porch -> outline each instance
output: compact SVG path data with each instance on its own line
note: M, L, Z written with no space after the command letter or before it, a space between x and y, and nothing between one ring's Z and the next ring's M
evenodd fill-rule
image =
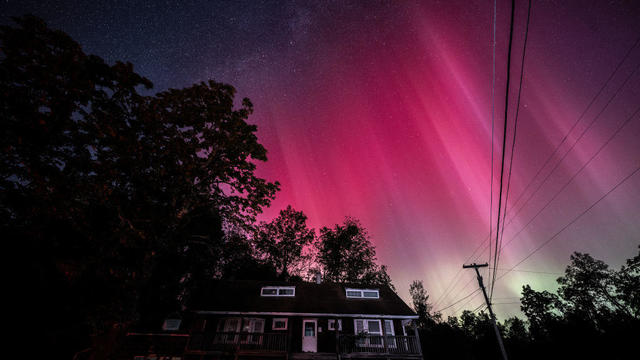
M223 333L215 333L191 334L185 348L185 354L196 355L211 355L234 354L241 356L282 357L301 360L318 359L336 359L339 352L340 358L375 358L412 359L421 358L421 348L416 336L382 336L338 334L337 339L337 345L335 351L327 351L328 349L318 349L325 351L313 352L304 352L294 351L291 347L291 342L288 333L259 333L225 332Z
M342 358L348 358L352 357L361 358L379 358L381 357L399 359L397 358L421 358L421 348L417 336L402 336L388 335L384 336L339 334L338 348Z
M213 333L191 334L185 349L185 354L217 354L221 353L246 354L270 354L276 356L280 354L287 354L289 347L289 339L286 333L258 333L236 332L222 332L220 333Z

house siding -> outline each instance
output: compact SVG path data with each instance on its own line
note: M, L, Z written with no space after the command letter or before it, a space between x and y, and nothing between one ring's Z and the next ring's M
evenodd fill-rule
M232 315L223 316L209 315L205 315L200 318L192 322L193 326L190 333L213 333L217 332L218 327L221 322L228 318L241 318L241 319L254 318L265 319L264 333L283 333L287 334L290 353L302 352L302 323L304 319L317 319L317 352L336 352L336 331L330 330L328 324L329 320L336 319L335 317L315 317L293 316L254 316ZM355 318L351 317L341 317L337 319L342 320L342 329L339 334L355 334L354 322ZM288 318L287 330L273 330L273 318ZM402 324L402 319L392 319L393 323L395 335L399 336L403 335ZM381 321L384 325L384 318L374 318ZM207 320L202 330L202 320ZM412 333L407 335L412 336Z
M265 358L327 358L339 351L349 358L356 358L359 350L368 357L387 358L420 358L419 344L416 352L416 340L404 339L402 344L411 344L412 348L401 354L384 353L374 354L365 346L354 346L354 321L356 317L380 320L384 332L384 314L393 315L394 335L403 336L402 318L409 319L416 317L415 313L388 287L379 287L379 299L359 299L347 298L345 292L346 284L327 284L304 283L288 284L297 287L295 297L261 296L261 288L265 286L283 286L287 284L283 283L251 281L215 281L201 294L194 298L199 299L189 306L192 310L184 313L183 326L180 331L187 344L184 348L184 359L192 358L202 360L206 359L239 358L250 356L254 359ZM221 322L228 318L253 318L264 319L263 335L254 337L217 335ZM317 323L317 355L302 354L303 340L303 319L315 319ZM335 319L337 314L364 314L354 317L348 316L337 317L342 323L342 329L338 332L328 329L328 320ZM287 330L273 330L273 318L288 318ZM344 335L337 347L337 335ZM242 311L250 314L233 314ZM414 336L413 331L405 335ZM242 324L238 330L242 331Z

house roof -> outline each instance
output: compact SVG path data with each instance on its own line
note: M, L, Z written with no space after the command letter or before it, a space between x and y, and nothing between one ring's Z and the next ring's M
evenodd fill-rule
M416 314L400 297L387 286L366 286L354 284L320 283L320 284L304 282L295 283L237 280L239 281L214 281L198 296L192 302L190 307L192 311L208 313L271 313L317 315L385 315L395 317L413 318ZM266 286L295 286L295 297L275 296L261 296L261 288ZM346 297L345 288L372 289L379 290L379 299L355 299Z

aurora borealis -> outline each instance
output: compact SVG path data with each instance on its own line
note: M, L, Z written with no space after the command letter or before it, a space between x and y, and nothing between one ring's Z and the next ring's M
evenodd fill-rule
M108 60L131 60L137 72L155 82L154 92L183 86L210 78L232 84L256 105L251 121L258 125L258 136L268 151L269 162L259 165L259 175L283 184L274 204L262 217L267 221L288 204L308 214L311 227L332 226L348 215L359 218L368 231L401 296L408 300L408 283L415 279L423 280L438 310L476 289L472 271L456 273L489 233L491 150L491 1L333 1L157 2L153 1L57 3L7 1L0 6L3 24L9 16L32 13L70 34L88 51ZM640 44L635 47L585 114L581 115L640 35L640 5L631 1L533 1L506 225L500 269L509 269L551 237L640 166ZM635 174L555 238L496 284L496 314L501 318L518 313L517 297L523 284L551 290L573 251L587 252L616 267L633 254L640 242L640 174ZM510 2L499 1L497 22L496 109L494 136L494 224L497 216L497 190L499 179ZM518 80L526 14L526 2L516 0L512 78ZM517 84L510 94L508 145L511 139ZM535 174L568 132L567 139L536 179ZM473 309L481 304L481 297L474 298L464 308ZM477 258L478 263L488 261L487 251ZM519 210L538 185L540 190ZM444 312L446 316L461 309L453 307ZM455 281L447 296L440 296ZM560 163L545 183L540 183Z

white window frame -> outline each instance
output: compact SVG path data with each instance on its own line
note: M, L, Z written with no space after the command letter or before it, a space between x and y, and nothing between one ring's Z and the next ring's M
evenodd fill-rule
M182 319L169 318L164 320L164 322L162 326L162 330L169 331L176 331L180 329Z
M329 318L327 327L329 331L335 331L335 319L330 319ZM338 331L342 331L342 320L340 319L338 319Z
M287 330L288 328L288 318L273 318L272 323L272 330ZM280 322L278 321L284 321L284 328L276 327L276 322Z
M295 297L295 286L265 286L261 288L261 290L260 295L264 297ZM293 294L281 294L281 290L293 290ZM276 290L276 294L264 294L265 290Z
M363 289L349 288L345 288L345 294L347 298L352 298L371 299L379 299L379 289ZM366 292L373 292L377 295L374 297L366 296L365 298L364 294ZM359 294L358 296L354 295L350 295L349 292L358 292Z
M390 323L390 333L386 333L386 331L385 330L386 335L393 336L395 336L395 331L393 321L392 319L384 319L384 323L386 324L387 322Z

